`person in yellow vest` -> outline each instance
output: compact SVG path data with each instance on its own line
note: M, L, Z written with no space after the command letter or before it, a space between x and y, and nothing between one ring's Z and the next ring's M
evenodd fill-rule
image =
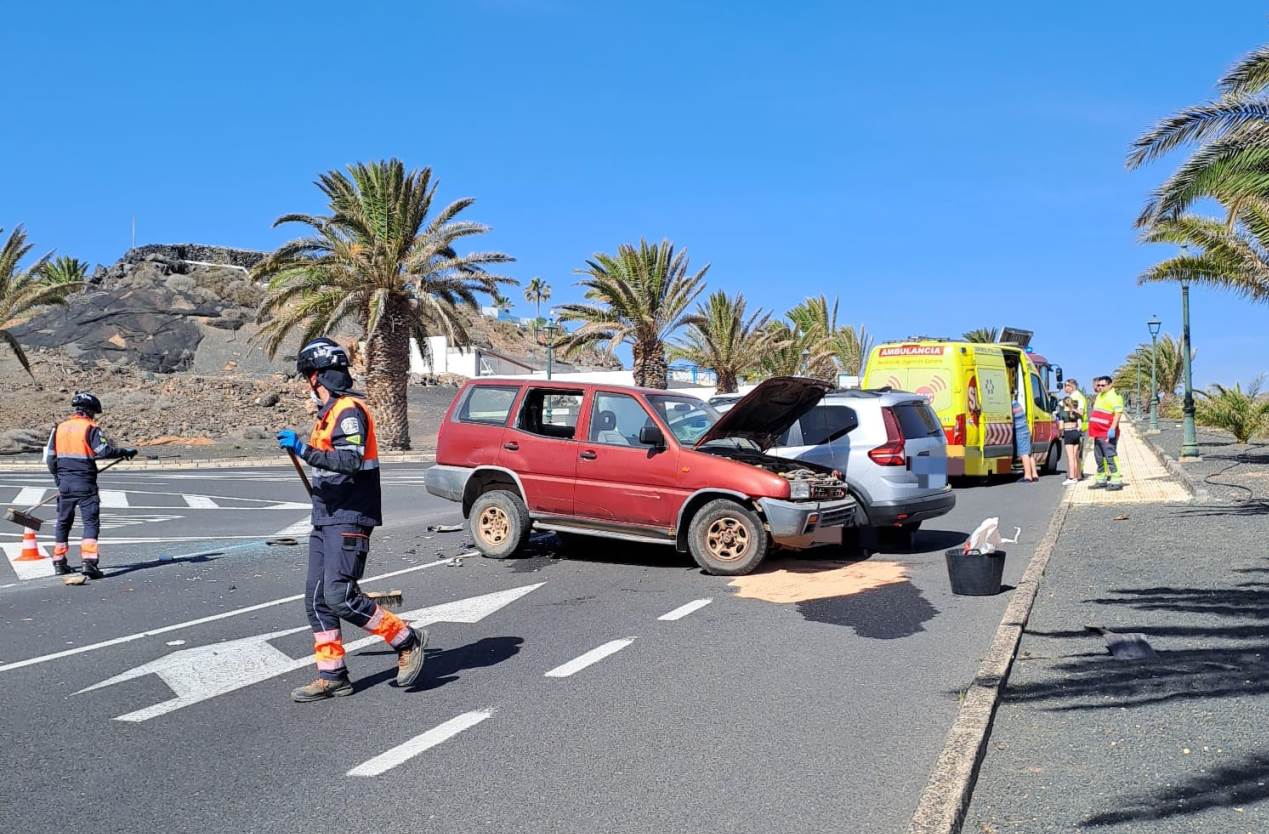
M1094 386L1096 396L1089 415L1089 435L1095 444L1095 455L1098 471L1096 479L1090 488L1105 488L1113 491L1123 489L1122 475L1117 460L1117 444L1119 437L1121 419L1125 408L1123 398L1113 387L1111 378L1107 376L1095 377Z
M72 416L54 427L44 452L44 460L58 488L57 515L53 558L54 574L63 575L74 573L68 564L69 534L78 509L83 527L80 549L83 576L99 580L104 576L99 567L100 503L98 493L96 460L124 457L130 459L137 454L137 449L113 447L103 435L94 418L102 412L101 401L90 392L76 392L71 400Z
M421 673L427 639L426 630L413 628L362 593L357 583L365 572L372 529L382 523L381 487L374 417L360 394L353 392L347 351L328 337L308 342L297 355L297 371L308 383L314 399L320 403L315 427L305 443L292 428L277 432L278 446L297 455L312 467L312 520L305 598L307 615L314 634L317 680L291 691L292 700L303 703L354 694L345 663L340 622L344 620L383 638L398 653L397 685L405 688L415 683Z

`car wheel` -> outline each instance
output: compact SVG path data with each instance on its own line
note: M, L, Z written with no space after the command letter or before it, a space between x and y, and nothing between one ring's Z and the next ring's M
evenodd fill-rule
M486 558L504 559L518 551L528 539L532 524L527 508L518 495L506 490L491 490L480 495L473 504L469 516L469 528L475 547Z
M1055 442L1050 445L1046 460L1040 474L1045 475L1054 475L1058 473L1059 465L1064 451L1060 442Z
M760 517L753 511L732 500L718 499L705 504L694 516L689 528L688 541L691 554L699 566L710 574L729 576L743 575L751 572L764 560L770 545L770 540Z

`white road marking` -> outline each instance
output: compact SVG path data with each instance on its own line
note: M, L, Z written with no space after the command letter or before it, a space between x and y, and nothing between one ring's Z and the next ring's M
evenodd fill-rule
M103 508L128 508L130 505L125 491L113 490L99 490L100 506Z
M0 545L18 579L22 581L54 575L53 563L50 558L43 558L38 561L18 561L22 548L22 542L5 542ZM43 546L36 543L41 555L46 557L49 555Z
M273 538L282 537L292 537L307 534L312 530L311 520L311 516L306 516L274 534Z
M182 496L186 504L189 508L200 509L218 509L219 507L211 497L200 495L192 495L186 494Z
M207 623L303 599L303 593L280 598L265 602L154 629L122 636L75 648L4 664L0 664L0 672L31 666L75 655ZM451 563L453 559L446 559L389 572L362 579L361 584ZM186 556L179 556L174 559L188 558Z
M621 650L633 643L636 638L632 637L608 642L583 654L576 658L545 673L545 677L552 677L561 678L568 677Z
M484 721L494 713L491 709L467 712L453 718L411 739L372 758L348 771L346 776L374 777L392 769L427 750Z
M22 487L17 494L13 501L13 505L21 505L32 506L37 504L43 500L44 496L48 489L43 487Z
M176 697L114 718L119 721L142 722L312 664L312 657L293 658L270 644L270 640L310 630L308 625L176 651L76 692L80 694L154 673L175 693ZM538 583L405 612L399 616L420 627L439 622L476 623L544 584ZM345 651L349 653L382 642L380 637L371 635L346 644Z
M676 621L711 603L712 598L705 598L692 601L677 608L659 617L658 620L663 621Z

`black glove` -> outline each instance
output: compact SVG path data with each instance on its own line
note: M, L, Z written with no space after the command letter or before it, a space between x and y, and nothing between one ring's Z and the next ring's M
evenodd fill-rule
M123 457L128 460L132 459L138 454L138 450L134 448L128 448L123 450Z

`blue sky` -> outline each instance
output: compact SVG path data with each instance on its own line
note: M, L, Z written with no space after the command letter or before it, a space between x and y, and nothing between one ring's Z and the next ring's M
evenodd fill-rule
M315 175L351 162L390 156L435 169L442 199L477 197L469 216L494 227L481 245L517 256L511 275L547 278L558 302L577 298L574 270L592 253L640 238L669 237L710 269L710 286L744 291L752 303L783 310L808 295L840 296L842 318L884 339L1007 323L1036 330L1036 346L1082 379L1114 368L1158 312L1166 332L1179 333L1179 289L1135 286L1135 276L1167 250L1137 245L1132 221L1148 191L1171 170L1172 160L1129 174L1122 165L1129 142L1159 117L1210 96L1223 69L1269 37L1264 4L1227 1L1201 10L1177 2L1032 4L636 3L494 0L459 3L225 2L213 3L21 3L8 8L0 39L7 117L0 139L0 227L24 223L37 247L109 264L127 248L134 214L139 243L188 241L267 249L289 237L270 225L282 212L321 212ZM1197 383L1245 381L1269 370L1268 310L1217 290L1192 290Z

